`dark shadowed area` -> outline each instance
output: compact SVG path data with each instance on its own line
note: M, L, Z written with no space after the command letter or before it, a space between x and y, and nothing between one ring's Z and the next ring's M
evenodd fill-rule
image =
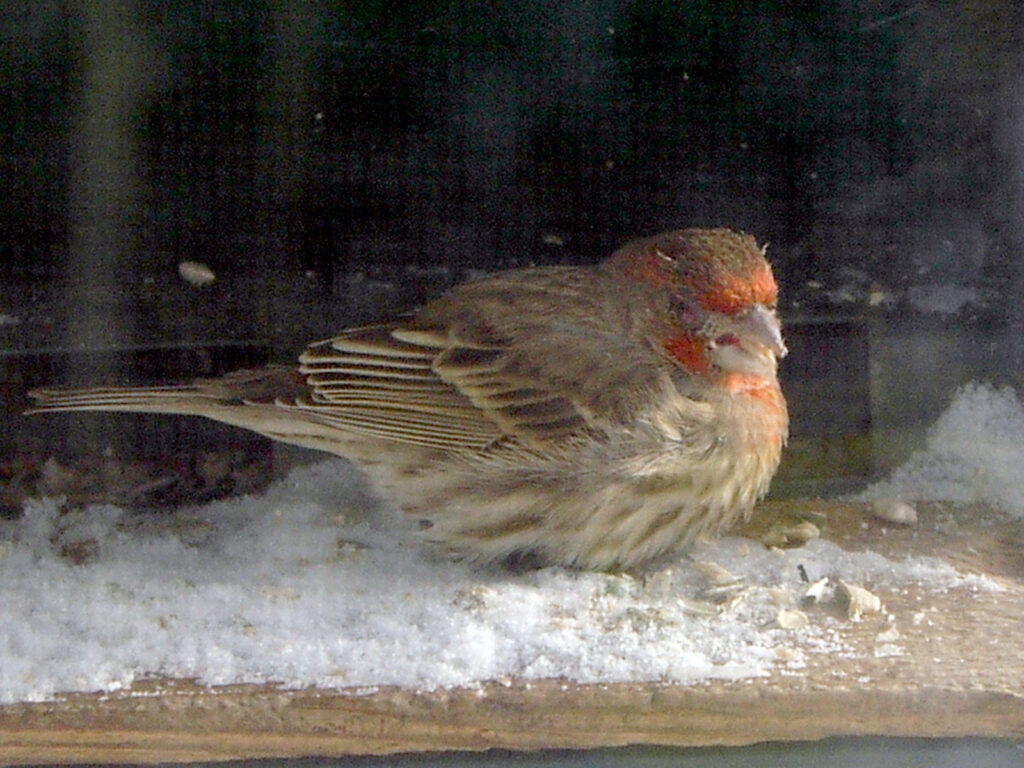
M34 382L185 378L270 359L291 360L306 341L413 307L477 271L534 263L592 263L632 237L688 225L726 225L753 232L768 248L780 278L791 350L782 372L794 416L794 442L776 489L845 486L897 464L915 446L957 386L973 379L1019 384L1021 260L1019 10L1015 3L626 3L250 3L135 3L18 4L2 17L0 178L7 195L0 227L0 337L8 444L39 453L59 437L39 423L28 436L16 414L25 386ZM87 432L81 452L126 427L73 427Z

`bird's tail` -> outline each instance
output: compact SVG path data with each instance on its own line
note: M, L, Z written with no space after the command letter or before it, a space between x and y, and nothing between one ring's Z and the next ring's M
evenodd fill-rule
M132 387L89 387L81 388L41 387L28 392L35 404L25 414L96 411L173 414L199 416L257 432L275 440L344 456L351 456L353 437L313 411L295 404L312 396L302 377L291 367L269 366L256 370L238 371L219 378L201 379L185 384Z
M74 411L104 411L179 414L204 414L204 407L214 403L218 398L210 392L204 392L198 384L140 387L85 387L79 388L45 387L34 389L28 393L34 404L25 411L26 415L44 413Z
M260 369L236 371L218 378L198 379L190 383L152 386L47 387L33 389L28 394L35 404L25 413L29 414L67 411L105 411L205 415L219 418L212 413L241 405L271 405L276 402L291 401L310 394L302 378L289 366L268 366Z

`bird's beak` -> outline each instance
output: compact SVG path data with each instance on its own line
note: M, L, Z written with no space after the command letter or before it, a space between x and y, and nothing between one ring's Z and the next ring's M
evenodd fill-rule
M780 322L774 312L763 305L755 305L742 314L730 317L722 326L720 335L709 344L709 353L712 361L726 372L765 377L775 377L778 359L786 355L788 351L782 339Z
M743 317L736 320L736 330L743 341L754 341L769 350L778 358L783 357L789 352L782 338L781 325L775 312L760 304L755 304Z

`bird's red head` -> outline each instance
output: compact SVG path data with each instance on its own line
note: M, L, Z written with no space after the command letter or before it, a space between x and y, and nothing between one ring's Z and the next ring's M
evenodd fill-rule
M752 236L727 229L699 229L694 228L669 232L628 243L613 254L609 261L630 278L681 292L688 292L705 310L734 314L756 303L772 307L776 304L778 288L763 249L759 247Z
M775 311L778 288L764 251L750 235L720 228L679 230L632 242L617 251L608 261L609 267L618 270L629 279L664 290L669 306L670 327L662 345L679 365L694 374L709 375L716 373L749 375L774 379L777 358L787 353Z

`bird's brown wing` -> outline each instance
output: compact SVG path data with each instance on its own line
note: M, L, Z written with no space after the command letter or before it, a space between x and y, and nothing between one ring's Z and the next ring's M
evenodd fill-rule
M300 358L300 371L312 393L294 400L294 406L324 422L345 430L382 438L439 448L468 450L481 449L503 436L497 424L480 413L468 398L437 375L432 366L441 350L433 346L405 341L396 336L394 323L350 330L332 339L310 345Z
M631 333L629 311L623 301L608 301L591 272L566 268L520 271L466 285L442 301L427 306L411 321L356 329L310 346L300 359L300 369L313 394L294 403L326 423L373 436L450 449L482 449L506 437L526 446L540 447L636 416L649 401L651 392L668 380L664 361L651 350L648 340ZM564 315L567 302L582 311L571 317Z
M439 331L412 330L389 324L349 331L330 340L310 346L300 358L300 369L313 395L297 399L294 406L316 413L317 419L343 429L389 439L447 449L479 450L510 436L522 444L535 445L571 436L586 428L586 420L578 404L516 368L514 355L501 345L480 345L449 337Z

